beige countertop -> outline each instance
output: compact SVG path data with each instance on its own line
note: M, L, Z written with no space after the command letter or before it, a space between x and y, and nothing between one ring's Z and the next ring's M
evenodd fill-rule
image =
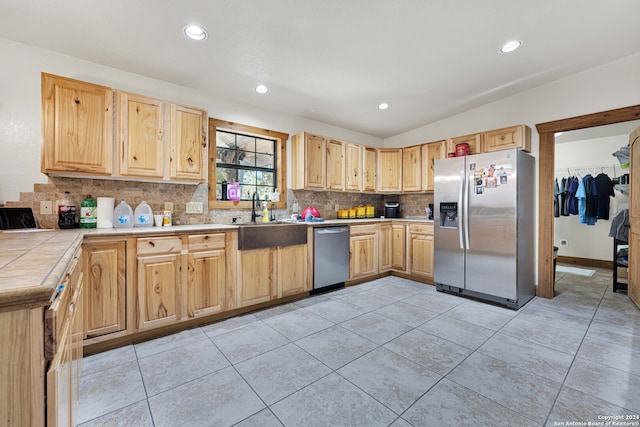
M145 227L100 229L48 230L13 232L0 232L0 310L16 306L40 306L49 304L57 287L61 282L66 269L85 238L98 237L133 237L151 235L176 235L188 232L227 231L238 229L239 225L227 224L199 224L197 225L178 225L167 227ZM367 219L333 219L320 222L305 223L310 226L337 225L345 224L352 225L382 222L407 222L434 223L422 218L371 218Z

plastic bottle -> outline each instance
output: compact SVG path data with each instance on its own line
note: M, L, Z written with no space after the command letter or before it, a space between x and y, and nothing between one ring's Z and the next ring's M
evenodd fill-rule
M113 223L115 228L128 228L133 227L133 211L131 207L123 200L118 204L114 210L113 217Z
M60 229L70 229L74 228L75 220L76 207L73 202L70 195L70 191L65 191L64 197L58 207L58 213L59 217L58 224Z
M97 222L97 201L91 197L91 194L87 194L85 199L81 203L80 228L96 228Z
M263 202L263 211L262 222L269 222L269 213L267 205L267 204L266 200L264 204Z
M146 201L142 201L135 209L134 218L134 226L139 227L149 227L153 226L153 213L151 208Z

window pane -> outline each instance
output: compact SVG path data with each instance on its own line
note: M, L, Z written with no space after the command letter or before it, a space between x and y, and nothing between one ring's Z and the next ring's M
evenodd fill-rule
M253 152L249 152L243 151L242 154L242 158L239 164L245 166L251 167L255 167L256 166L255 161L255 153Z
M255 185L256 183L256 171L248 170L238 170L238 174L239 182L242 184L248 184Z
M266 154L256 154L256 159L255 157L256 165L257 167L273 169L275 168L274 161L274 156Z
M256 148L256 138L248 136L242 135L237 135L237 139L238 149L245 151L251 152L255 152L256 151L255 146Z
M268 200L269 196L269 195L273 190L272 188L268 187L258 187L257 190L258 195L260 196L260 200L263 201Z
M222 132L217 132L216 145L217 147L230 148L235 148L236 146L235 140L236 136L237 135L233 134Z
M250 201L252 200L252 196L256 191L256 187L253 185L242 185L240 186L241 196L241 200L246 200Z
M228 182L237 182L237 170L218 166L216 169L216 183L220 183L225 180Z
M268 172L258 171L256 177L257 181L256 181L258 185L270 186L272 187L272 189L275 184L275 174L272 172Z
M256 142L256 152L261 153L273 155L275 149L275 145L274 141L270 140L261 139L257 139Z

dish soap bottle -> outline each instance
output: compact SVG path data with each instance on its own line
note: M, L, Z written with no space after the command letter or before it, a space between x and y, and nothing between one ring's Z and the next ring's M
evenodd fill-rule
M91 197L91 194L87 194L86 198L81 202L81 207L80 228L96 228L97 224L97 201Z
M263 204L263 211L262 222L269 222L269 212L268 210L266 198L265 197L265 201Z

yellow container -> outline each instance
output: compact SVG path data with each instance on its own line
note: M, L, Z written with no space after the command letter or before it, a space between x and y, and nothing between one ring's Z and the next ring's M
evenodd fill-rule
M343 219L348 218L348 210L343 209L339 209L337 214L339 219Z
M363 206L358 206L356 209L356 218L363 219L361 218L365 218L366 212L366 208Z
M366 218L374 218L375 216L375 209L374 207L370 205L366 205L365 208L365 214Z
M348 210L348 218L353 219L357 218L356 217L356 209L354 208L352 208Z

